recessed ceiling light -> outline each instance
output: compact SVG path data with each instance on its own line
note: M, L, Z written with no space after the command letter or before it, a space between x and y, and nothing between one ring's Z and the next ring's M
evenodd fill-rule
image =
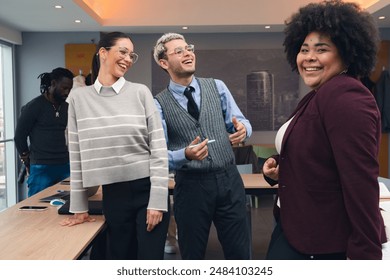
M79 20L75 20L75 23L81 23L83 21Z
M187 26L183 26L182 28L183 30L187 30L189 28Z
M386 18L385 16L379 16L378 19L382 20Z
M264 29L270 29L272 27L268 25L264 27L266 28Z
M59 9L64 8L60 5L55 5L54 8Z

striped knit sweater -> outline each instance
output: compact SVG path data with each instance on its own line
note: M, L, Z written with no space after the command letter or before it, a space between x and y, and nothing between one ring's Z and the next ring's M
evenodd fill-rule
M148 209L167 211L168 179L168 162L166 142L159 113L156 108L150 90L144 85L125 81L124 85L117 95L111 87L102 87L98 95L94 86L82 87L72 90L67 100L69 104L68 123L69 150L71 169L71 190L70 213L80 213L88 211L87 192L88 187L126 181L130 181L151 176L151 190Z

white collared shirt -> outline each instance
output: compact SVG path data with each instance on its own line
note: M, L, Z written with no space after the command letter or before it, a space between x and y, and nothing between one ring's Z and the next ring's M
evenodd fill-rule
M112 86L111 84L112 89L114 90L116 94L119 94L120 90L121 90L125 83L125 81L124 77L120 77ZM99 81L97 78L96 80L93 86L95 86L94 87L98 93L99 95L101 91L101 89L103 86Z

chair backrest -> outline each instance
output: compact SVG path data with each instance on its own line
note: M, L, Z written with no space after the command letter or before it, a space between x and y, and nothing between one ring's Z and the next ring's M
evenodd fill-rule
M273 155L277 154L276 148L271 146L269 146L253 145L253 150L257 156L257 157L265 159Z
M258 163L258 159L255 153L254 153L252 145L247 145L243 146L233 147L233 153L234 151L236 165L239 165L252 164L252 171L249 173L261 173L261 168ZM246 170L245 173L247 173Z
M250 174L254 173L252 171L252 164L240 164L236 165L238 170L240 174Z

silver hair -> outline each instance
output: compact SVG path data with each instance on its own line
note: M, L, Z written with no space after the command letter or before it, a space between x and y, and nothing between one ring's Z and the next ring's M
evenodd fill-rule
M160 60L163 56L161 55L168 50L165 48L165 44L173 40L180 39L185 41L185 39L183 35L176 33L166 33L158 39L154 48L154 54L153 52L154 59L158 65L159 63L159 58Z

